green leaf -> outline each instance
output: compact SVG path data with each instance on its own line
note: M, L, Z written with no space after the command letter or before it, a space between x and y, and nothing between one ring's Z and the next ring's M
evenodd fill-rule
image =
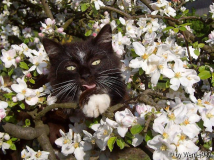
M194 50L195 55L199 56L200 54L199 50Z
M214 73L212 73L212 78L211 83L214 83Z
M28 119L26 119L25 122L25 126L30 126L31 124L30 120Z
M204 71L206 67L204 66L200 66L202 67L199 67L198 71L200 72Z
M206 45L204 43L200 43L198 46L200 48L202 48Z
M17 102L9 101L7 102L9 107L13 107L17 105L19 103Z
M87 3L82 3L81 6L81 11L83 12L87 10L89 6L89 4Z
M153 138L151 130L148 130L145 136L145 141L147 142Z
M134 125L136 126L132 126L132 128L130 130L133 135L140 133L143 129L144 128L140 125Z
M184 31L186 31L186 28L184 27L179 27L179 30Z
M109 150L112 152L114 146L115 140L116 142L117 137L113 137L109 138L109 139L107 143Z
M36 70L33 72L33 76L36 77L38 74Z
M11 151L12 150L16 150L16 148L15 144L12 143L10 146Z
M85 34L85 36L90 36L92 34L92 30L88 30Z
M163 31L167 31L171 29L174 29L174 27L170 26L165 28L164 27Z
M15 69L11 69L8 73L8 76L11 76L13 74L14 70Z
M10 99L15 95L16 95L16 94L12 92L10 93L3 94L4 97Z
M24 62L20 62L19 65L20 68L28 70L29 69L28 65Z
M26 104L22 103L19 105L21 109L25 109L25 105Z
M131 89L131 85L132 87L131 83L128 83L127 85L127 89Z
M13 116L6 116L4 119L6 122L15 123L16 121L15 117Z
M179 32L179 28L175 28L173 29L175 33L178 33Z
M117 145L121 148L119 149L123 149L125 147L125 143L123 139L117 139L116 144L117 142Z
M143 70L142 68L139 68L139 75L142 75L144 71Z
M13 141L17 141L18 139L19 138L14 138L14 137L9 140Z
M197 40L194 44L193 42L193 48L198 48L198 42Z
M35 84L35 80L31 79L29 79L29 82L33 84Z
M188 9L183 12L185 14L189 13L189 10Z
M197 75L199 76L201 80L203 80L207 79L211 77L211 75L210 71L205 70L201 72Z
M197 125L203 130L204 128L203 123L204 123L201 119L198 123L197 121Z

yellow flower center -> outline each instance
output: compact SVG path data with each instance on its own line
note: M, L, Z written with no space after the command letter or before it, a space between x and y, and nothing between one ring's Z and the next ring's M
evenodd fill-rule
M182 141L186 139L186 136L182 134L180 138L181 141L182 139Z
M95 140L94 139L90 141L92 142L90 143L95 144Z
M103 135L106 135L104 136L108 135L108 131L106 130L104 130Z
M166 106L165 109L167 111L169 111L169 107L171 106Z
M146 54L142 55L142 59L146 60L149 56L149 55L145 53Z
M123 43L120 41L118 41L118 44L121 45Z
M165 131L163 134L163 136L166 140L169 136Z
M70 142L70 140L68 139L64 139L63 144L66 144Z
M188 119L186 119L183 123L184 125L188 125L190 123Z
M37 158L41 157L42 153L41 151L38 151L36 155Z
M167 149L166 145L162 144L162 147L161 145L160 150L164 151L168 150Z
M197 100L198 105L202 105L202 100L200 99Z
M175 116L174 113L170 113L172 114L168 114L169 119L171 120L175 120Z
M210 105L210 102L206 101L205 100L204 104Z
M75 142L74 145L75 148L78 148L79 147L79 143Z
M26 156L25 154L24 154L20 157L24 159Z
M36 62L35 65L38 66L39 64L39 62Z
M153 52L155 54L156 54L158 49L157 48L156 46Z
M192 80L192 78L188 76L187 77L188 80Z
M10 57L7 58L9 61L13 59Z
M130 26L126 29L131 30L131 27Z
M182 73L179 72L175 73L175 77L178 78L182 77L181 76L181 74Z
M163 65L158 65L158 69L160 70L163 69Z
M26 90L24 88L21 93L24 94L26 94Z
M206 117L210 119L214 117L214 115L210 114L212 113L208 113L207 112Z

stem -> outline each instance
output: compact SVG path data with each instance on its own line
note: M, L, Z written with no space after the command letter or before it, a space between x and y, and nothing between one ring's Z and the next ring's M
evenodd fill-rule
M53 20L54 19L51 11L48 5L48 3L46 3L46 0L41 0L44 10L47 16Z

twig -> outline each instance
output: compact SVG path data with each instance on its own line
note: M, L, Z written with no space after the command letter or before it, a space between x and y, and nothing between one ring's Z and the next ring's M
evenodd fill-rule
M47 16L53 20L54 19L51 11L48 5L48 3L46 3L46 0L41 0L44 10Z
M139 0L146 5L151 11L155 11L154 10L151 6L149 2L146 0Z
M103 6L101 7L100 8L100 9L105 10L110 10L120 14L121 15L122 15L128 18L129 19L133 18L132 17L131 15L120 10L109 6Z

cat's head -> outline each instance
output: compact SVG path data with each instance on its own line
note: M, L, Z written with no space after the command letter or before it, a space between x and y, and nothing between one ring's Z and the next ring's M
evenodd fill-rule
M93 88L98 87L104 90L114 92L118 95L120 94L119 88L121 83L120 62L118 58L113 51L112 46L112 32L109 24L103 27L95 38L89 38L88 40L81 42L61 44L49 39L43 38L43 44L45 49L49 57L50 61L50 68L49 79L53 88L53 94L58 96L61 101L73 101L77 100L79 93L84 90ZM115 86L119 85L119 87Z

